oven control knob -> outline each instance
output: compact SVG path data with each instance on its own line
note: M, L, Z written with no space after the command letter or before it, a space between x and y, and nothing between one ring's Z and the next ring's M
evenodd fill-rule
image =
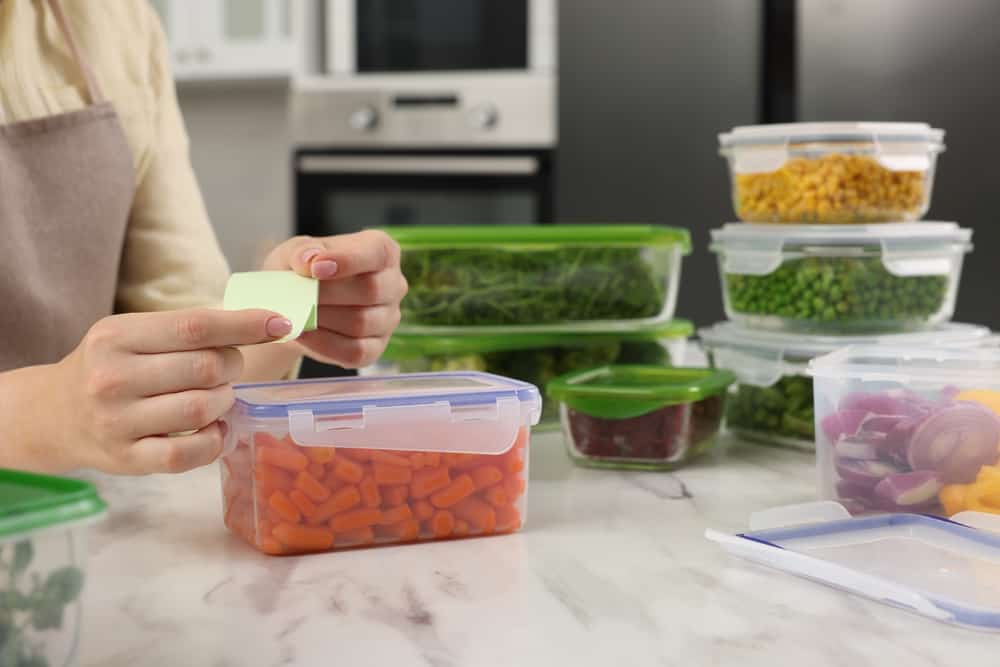
M497 125L499 118L499 113L493 105L485 104L473 108L470 112L469 117L469 121L473 127L482 130L488 130L493 128Z
M376 125L378 121L378 112L371 106L366 105L353 111L349 117L349 124L351 128L357 131L367 131L373 129Z

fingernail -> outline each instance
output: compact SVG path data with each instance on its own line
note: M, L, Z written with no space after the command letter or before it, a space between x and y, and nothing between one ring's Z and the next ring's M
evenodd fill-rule
M321 260L313 263L311 267L312 276L319 279L325 279L333 277L336 273L338 266L336 261L330 260Z
M320 254L320 249L316 248L309 248L302 253L300 257L302 263L307 264L314 258Z
M266 324L266 331L269 336L277 338L282 337L288 334L292 331L292 325L291 321L283 317L271 317Z

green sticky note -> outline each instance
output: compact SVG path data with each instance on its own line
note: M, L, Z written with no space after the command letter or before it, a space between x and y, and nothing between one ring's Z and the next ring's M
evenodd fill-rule
M281 314L292 322L292 330L286 337L273 342L283 342L295 339L304 332L315 330L317 325L319 290L319 281L313 278L304 277L290 271L259 271L253 272L234 273L230 278L224 296L224 306L225 310L263 309L270 310Z

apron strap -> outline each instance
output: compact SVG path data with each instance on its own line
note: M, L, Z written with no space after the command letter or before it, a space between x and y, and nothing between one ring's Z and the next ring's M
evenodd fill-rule
M78 46L73 32L67 21L61 6L58 0L46 0L59 28L64 35L72 55L76 62L85 80L91 104L99 104L105 100L102 90L88 61L83 55Z

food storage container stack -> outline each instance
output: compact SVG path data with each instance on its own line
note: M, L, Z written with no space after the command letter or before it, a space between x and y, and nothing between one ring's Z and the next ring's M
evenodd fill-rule
M699 332L713 364L736 373L727 413L729 429L753 441L812 449L817 439L812 381L805 372L809 360L848 345L976 346L990 333L985 328L951 323L964 257L971 249L971 231L954 223L920 221L929 208L937 156L944 148L942 131L920 123L797 123L736 128L720 136L720 152L728 161L734 211L742 222L727 224L712 232L711 250L717 255L725 314L730 321Z
M470 225L387 228L402 248L402 267L410 288L402 304L402 320L380 362L362 371L365 376L409 372L473 370L499 374L543 387L552 379L567 372L611 364L675 365L681 362L693 325L674 316L682 259L691 250L688 230L659 226L621 225L534 225L494 226ZM546 401L540 428L558 427L558 407Z

